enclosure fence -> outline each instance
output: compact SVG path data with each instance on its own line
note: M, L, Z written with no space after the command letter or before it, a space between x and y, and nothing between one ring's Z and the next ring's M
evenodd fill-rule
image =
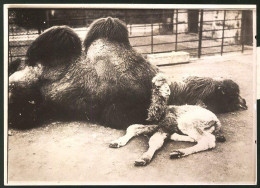
M179 10L170 10L158 12L134 13L130 11L123 11L117 14L97 14L90 16L89 14L83 15L77 15L65 17L66 12L61 12L55 17L50 16L53 10L46 10L46 15L43 20L43 25L39 24L38 28L28 27L27 28L19 26L12 18L14 12L9 12L9 62L19 58L25 61L25 55L28 47L35 38L44 30L55 25L67 25L74 28L83 41L89 26L96 18L111 16L119 18L125 22L129 31L129 39L131 44L139 53L148 54L176 51L182 51L189 52L191 57L199 57L209 55L215 55L233 52L243 52L251 49L251 44L248 39L252 38L252 32L247 24L249 24L246 16L248 12L241 10Z

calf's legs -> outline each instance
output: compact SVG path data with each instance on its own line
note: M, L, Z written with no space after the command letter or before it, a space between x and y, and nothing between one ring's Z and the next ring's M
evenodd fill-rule
M111 142L109 146L109 147L114 148L118 148L123 146L126 145L129 140L136 136L147 134L151 134L158 129L158 125L146 125L138 124L134 124L130 126L129 126L126 131L126 134L118 139Z
M171 135L170 139L174 141L178 141L189 142L196 142L196 140L195 140L189 136L177 134L178 133L175 133Z
M170 154L170 158L179 158L183 156L185 156L202 151L204 151L210 149L215 148L216 144L216 140L214 135L205 131L200 130L200 131L194 129L193 134L189 135L197 141L197 144L191 147L183 149L179 149L174 151L171 153Z
M158 132L157 132L153 135L151 137L149 141L149 147L147 151L138 159L135 161L135 165L138 166L144 166L150 162L155 152L163 146L165 140L168 136L168 134L160 131Z

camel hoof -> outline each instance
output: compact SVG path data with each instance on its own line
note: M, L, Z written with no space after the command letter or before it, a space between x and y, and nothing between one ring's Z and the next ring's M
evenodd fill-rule
M136 160L134 163L135 166L146 166L147 165L147 161L143 159L138 159L140 160Z
M174 152L170 153L170 158L173 159L180 158L185 154L183 152L177 151L172 151Z

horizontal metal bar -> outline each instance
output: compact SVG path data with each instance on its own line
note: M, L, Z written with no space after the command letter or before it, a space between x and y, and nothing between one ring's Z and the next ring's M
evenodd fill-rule
M144 44L140 45L134 45L131 47L138 47L151 46L151 44Z
M137 36L129 36L129 38L138 38L151 37L152 35L141 35ZM200 40L189 40L187 41L178 41L178 43L192 42L196 42ZM204 38L201 40L212 40L221 39L223 38ZM232 36L234 37L225 37L225 39L228 38L233 38L238 37L236 36ZM162 36L159 34L155 34L157 35L153 35L154 36ZM177 34L182 34L182 32L178 33ZM14 37L10 35L9 35L9 37ZM23 46L27 46L25 45L20 45ZM241 37L241 36L237 36L239 37ZM12 46L15 47L17 46ZM173 33L175 34L177 33ZM174 41L173 43L175 43ZM19 47L18 45L17 47Z
M155 43L152 45L158 45L171 44L175 44L177 42L166 42L164 43Z
M213 52L211 53L204 53L200 55L204 55L215 54L221 54L218 52L214 52L216 53ZM242 50L238 50L234 51L223 51L223 53L234 52L240 52Z
M137 38L141 37L139 38L144 37L157 36L163 36L160 34L155 34L151 35L143 35L139 36L141 35L137 36L129 36L129 38ZM173 32L173 34L174 34L174 33Z
M142 27L146 28L150 28L151 26L151 24L145 24L139 25L133 24L135 25L131 25L131 28L142 28ZM160 23L156 23L152 25L156 26L158 26L156 25L160 26ZM130 27L130 24L127 24L127 27Z
M204 55L215 54L216 55L221 53L219 52L214 52L210 53L203 53L200 55Z
M178 49L179 51L188 50L194 50L199 48L197 47L195 48L190 48Z
M25 57L27 55L13 55L9 56L13 58L14 57Z
M72 17L74 18L70 18L65 20L64 18L62 19L57 18L53 18L49 19L50 22L55 21L64 21L79 20L86 20L95 19L91 17L92 18L84 17Z
M160 45L169 44L173 44L176 42L169 42L165 43L157 43L153 45ZM217 45L215 46L206 46L201 48L212 48L221 47L221 45ZM197 48L187 48L183 49L179 49L182 50L190 50L199 49ZM240 46L240 44L239 44L231 44L227 45L222 45L225 46L237 46L235 45ZM150 46L150 44L149 44L145 45L137 45L132 47ZM181 43L179 42L178 42L176 43Z
M202 32L216 31L222 31L222 29L218 29L214 30L203 30ZM191 34L191 32L179 32L176 34ZM231 30L238 29L242 29L240 28L233 28L231 29L224 29L227 30ZM177 33L172 33L175 34ZM196 34L197 34L197 33L196 32ZM221 39L222 39L222 38L221 37Z
M241 50L237 50L233 51L223 51L223 53L234 52L241 52Z
M141 36L129 36L129 38L138 38L147 37L151 37L152 35L143 35ZM158 35L154 35L153 36L157 36Z
M221 47L221 45L217 45L215 46L205 46L201 48L210 48ZM227 45L222 45L225 46L241 46L241 44L229 44Z
M208 38L204 38L201 40L211 40L222 39L222 37L220 38L210 38L206 39ZM224 39L229 38L234 38L238 36L233 36L231 37L224 37ZM238 37L240 37L239 35Z
M9 45L9 48L14 48L23 47L27 47L31 45L29 44L27 45ZM158 45L171 44L175 44L176 42L166 42L164 43L156 43L153 45ZM200 40L192 40L188 41L179 41L176 43L181 44L179 43L192 42L197 42ZM134 45L131 47L139 47L146 46L150 46L150 44L143 44L141 45ZM229 44L227 45L223 45L224 46L235 46L235 45L239 46L241 44ZM217 45L218 46L211 46L201 47L204 48L219 47L222 45Z
M198 23L199 26L199 23L198 22L194 22L190 21L192 22L185 22L171 23L165 23L161 22L160 25L166 24L173 25L178 25L176 24L180 25L192 23ZM223 22L225 20L212 20L208 21L203 21L204 23L207 22L214 22L219 21ZM241 19L230 19L225 21L236 21L234 20L238 21L241 21ZM142 26L131 26L134 27L144 27ZM131 24L126 24L129 25Z
M14 35L12 34L11 35L9 34L9 37L13 37L17 36L28 35L28 36L33 35L38 35L38 33L20 33L16 32L18 33ZM15 32L10 32L10 33L14 33Z
M159 45L170 44L174 44L177 42L166 42L164 43L154 43L154 45ZM197 42L200 40L192 40L188 41L178 41L177 44L189 42ZM151 45L149 44L145 45L134 45L133 47L147 46ZM193 48L196 49L198 48Z
M168 25L176 25L185 24L189 24L186 22L172 23L168 22L170 23L161 22L159 23L154 23L153 26L157 26ZM138 28L145 27L146 28L147 27L151 27L151 24L140 24L142 25L132 24L134 25L128 24L127 23L127 27L131 27L129 26L131 25L132 28ZM191 23L193 23L192 21Z
M11 58L20 57L26 57L26 55L13 55L9 57L9 58L13 57ZM200 55L216 54L219 54L219 52L214 52L216 53L212 52L214 53L204 53ZM165 52L165 53L174 51L175 50L171 50L169 51L165 51L153 52L156 53L160 53ZM222 53L235 52L239 52L242 50L237 50L233 51L225 51ZM197 48L192 48L188 49L180 49L176 51L187 50L199 49ZM152 54L149 52L143 52L145 53L140 53L143 54ZM191 53L189 54L196 55L197 55L197 53Z
M176 34L191 34L191 32L179 32ZM175 34L177 33L172 33ZM196 34L197 34L197 33L196 32Z
M18 33L14 35L13 34L9 35L11 37L25 35L38 35L38 33ZM218 29L214 30L203 30L202 32L217 31L222 31L222 29ZM150 35L145 35L143 36L130 36L129 38L145 37L145 36L149 37L147 36L152 36ZM131 26L132 28L137 27L150 27L151 24L147 24L146 26ZM190 32L179 32L176 34L190 34ZM227 30L231 30L240 29L242 28L233 28L229 29L224 29ZM172 24L175 25L177 24ZM177 33L172 33L175 34ZM13 31L12 33L14 33ZM160 35L159 33L158 35ZM154 36L156 36L155 34Z
M240 44L228 44L226 45L222 45L225 46L243 46Z
M17 47L21 48L19 47L25 47L30 46L30 44L26 44L24 45L10 45L7 47L12 48L19 48Z
M128 16L137 17L144 17L156 15L163 15L163 13L151 13L141 14L135 13L137 14L128 13L127 17ZM93 20L96 19L102 18L110 15L108 13L107 15L105 14L104 16L88 17L79 17L79 19ZM119 13L119 15L115 15L112 17L119 18L124 18L125 16L125 14L120 15ZM55 18L57 19L51 19L56 21L63 20L65 19L59 19ZM170 13L165 13L168 14L173 14L173 12L168 12ZM74 19L76 18L71 18Z
M153 52L153 54L162 53L173 52L175 50L168 50L166 51L157 51ZM149 52L143 52L145 53L140 53L143 54L152 54ZM178 51L178 50L177 49L177 51Z
M175 50L170 50L168 51L157 51L153 52L153 54L162 53L173 52Z
M221 45L217 45L215 46L206 46L201 48L212 48L221 47ZM224 45L223 44L223 46L224 46Z
M198 42L200 40L196 39L198 40L192 40L182 41L178 41L178 43L182 43L191 42Z
M216 31L223 31L223 29L217 29L213 30L203 30L202 32ZM240 28L236 28L224 29L225 30L230 30L241 29L241 26Z
M220 21L218 22L222 22L225 20L207 20L205 21L206 20L202 21L205 23L206 22L215 22ZM226 19L225 21L241 21L241 19Z
M177 42L166 42L164 43L153 43L153 45L161 45L170 44L174 44ZM149 46L152 44L146 44L144 45L135 45L132 47L140 47L145 46Z

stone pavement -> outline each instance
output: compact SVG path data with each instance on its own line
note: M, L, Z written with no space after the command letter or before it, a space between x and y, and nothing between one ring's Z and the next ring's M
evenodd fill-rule
M225 143L217 143L216 148L210 151L202 152L179 159L171 160L168 155L174 149L192 146L192 143L169 142L165 144L161 150L155 156L151 163L145 167L134 167L134 161L148 148L146 136L133 139L129 144L122 148L114 149L108 147L109 142L123 135L125 131L106 128L98 125L85 122L57 122L38 128L27 131L21 131L11 130L13 135L8 137L8 182L12 184L40 184L44 183L53 184L59 183L64 184L151 184L253 184L255 181L256 166L255 161L255 141L256 137L255 110L255 85L253 82L254 63L252 54L235 54L221 57L213 57L195 60L188 64L184 64L164 67L160 67L171 79L175 79L185 76L192 75L231 78L239 84L241 89L241 95L246 99L249 109L244 111L222 114L217 114L223 126L223 131L227 140Z

